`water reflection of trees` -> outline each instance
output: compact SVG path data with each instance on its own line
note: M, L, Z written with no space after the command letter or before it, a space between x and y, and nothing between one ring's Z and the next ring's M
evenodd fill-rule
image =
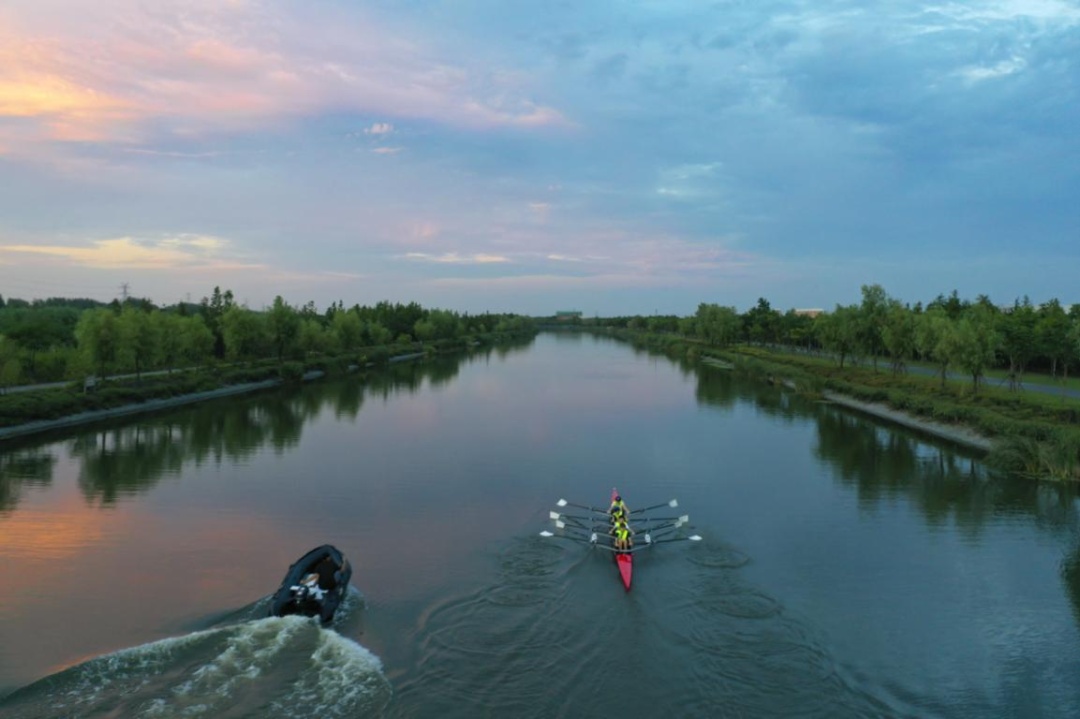
M0 513L13 509L21 498L23 489L27 487L45 487L51 483L53 469L57 458L50 452L42 448L29 448L0 453Z
M165 476L179 474L184 465L241 461L268 447L279 454L299 443L305 423L325 411L331 411L337 419L355 419L368 397L385 398L397 392L417 392L425 383L433 387L444 385L457 376L464 357L441 357L428 362L399 363L368 375L308 386L284 388L258 395L198 405L158 418L152 418L133 424L108 426L81 435L71 442L71 454L81 462L78 483L88 501L108 506L121 497L148 490ZM490 349L478 353L483 357Z
M801 406L797 398L775 386L763 382L749 381L728 370L700 366L682 359L676 363L685 374L697 373L696 397L699 403L722 407L732 407L738 402L752 402L759 411L771 417L791 421L798 419L805 419L810 413L809 406Z
M912 501L930 525L939 525L950 518L967 531L977 532L990 517L1004 513L1029 516L1036 525L1051 531L1077 527L1076 495L1070 486L1043 484L994 475L974 457L943 442L937 443L898 427L889 428L838 407L806 399L764 382L748 380L728 371L699 366L696 393L699 403L729 408L739 402L753 402L757 409L770 417L815 422L818 433L814 456L834 467L839 482L856 493L860 506L871 510L882 502L904 497Z
M698 367L697 399L701 403L728 408L740 401L752 402L759 410L771 416L815 421L818 435L815 456L833 467L839 483L855 492L860 507L871 511L886 502L904 499L917 509L929 526L941 526L951 521L968 537L977 537L992 518L1005 515L1025 518L1037 528L1065 542L1066 550L1061 567L1062 581L1080 622L1080 517L1077 510L1078 489L1072 485L1041 483L995 475L969 454L942 443L927 440L902 428L889 428L835 406L812 402L760 381L749 381L727 371Z

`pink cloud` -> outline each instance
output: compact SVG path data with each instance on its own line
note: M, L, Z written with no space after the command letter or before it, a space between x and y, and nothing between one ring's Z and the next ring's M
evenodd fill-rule
M405 38L354 12L340 16L330 9L301 5L165 0L149 4L129 0L103 0L94 4L71 3L70 13L53 13L28 3L18 3L0 16L0 118L23 118L28 126L19 136L0 136L1 146L30 141L80 141L145 142L152 128L185 135L269 128L300 118L326 112L370 113L399 120L419 119L474 129L497 127L537 128L569 124L557 110L537 102L516 74L485 70L477 71L445 61L425 45L424 38ZM395 129L388 120L370 126L365 132L384 137Z

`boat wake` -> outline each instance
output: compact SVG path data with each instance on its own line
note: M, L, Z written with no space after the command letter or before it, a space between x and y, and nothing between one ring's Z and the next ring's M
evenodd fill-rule
M701 545L681 554L643 554L640 587L629 595L610 579L609 556L554 547L537 542L515 542L498 560L495 575L486 587L432 604L421 616L416 631L416 668L396 677L393 716L427 715L445 717L497 716L586 718L611 716L656 718L657 707L668 707L675 716L791 716L839 718L908 716L919 713L895 696L867 684L834 659L826 638L785 610L781 602L746 581L741 570L751 559L732 547ZM613 709L611 696L636 698Z
M12 719L41 719L57 717L130 717L134 718L211 717L223 719L245 717L347 717L380 715L390 701L391 689L378 658L361 645L332 631L322 629L310 618L293 616L278 618L265 618L241 624L204 630L99 656L33 683L0 700L0 715Z

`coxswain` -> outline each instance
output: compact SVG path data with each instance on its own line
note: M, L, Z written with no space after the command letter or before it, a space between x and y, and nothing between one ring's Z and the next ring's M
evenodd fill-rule
M628 517L630 513L620 495L616 495L613 499L609 508L609 514L613 514L617 510L621 511L624 516Z

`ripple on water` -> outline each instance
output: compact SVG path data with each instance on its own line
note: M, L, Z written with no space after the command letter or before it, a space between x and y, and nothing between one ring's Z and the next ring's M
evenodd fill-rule
M687 553L688 561L700 567L716 569L739 569L749 564L751 558L743 552L735 548L720 544L716 545L710 545L695 546L693 551Z
M415 671L396 685L397 709L407 715L411 697L420 697L425 713L434 716L473 716L480 707L490 716L537 716L537 707L549 706L552 689L570 682L573 668L598 657L600 649L590 645L580 629L580 618L566 611L569 584L564 551L521 541L499 558L497 577L490 585L442 602L423 613L415 639L420 653Z
M844 680L821 639L805 625L785 615L781 602L745 582L735 569L749 562L745 554L730 548L676 555L669 561L647 566L655 580L628 594L622 591L608 564L594 553L542 552L524 542L499 557L497 574L489 585L430 607L421 617L415 639L419 654L416 664L396 685L391 714L409 716L471 717L475 716L552 717L655 717L660 706L681 717L746 716L869 717L886 715L878 702L853 683ZM641 700L612 707L611 697L637 697Z
M808 626L785 615L781 604L764 592L743 582L736 573L708 571L698 573L690 599L673 606L667 626L668 641L679 647L678 654L691 658L681 697L681 710L689 716L731 715L736 716L800 716L813 717L878 716L880 704L859 688L846 683L821 639Z

